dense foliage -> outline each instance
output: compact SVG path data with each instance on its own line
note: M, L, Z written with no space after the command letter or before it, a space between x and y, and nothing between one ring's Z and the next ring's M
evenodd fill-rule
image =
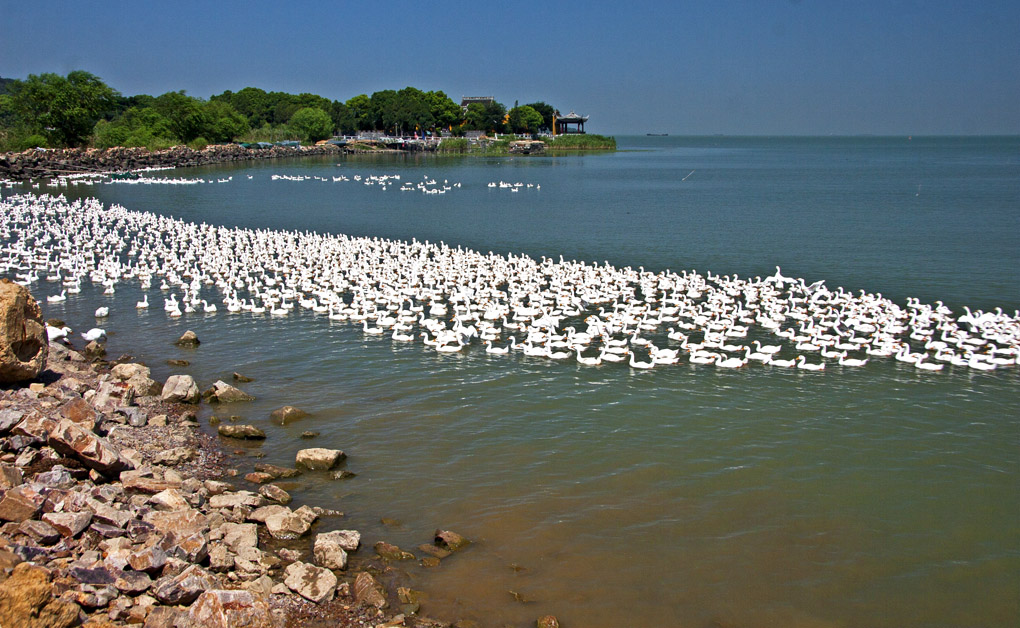
M267 92L255 87L246 87L237 92L225 91L206 100L189 96L183 91L173 91L157 96L145 95L123 96L95 76L79 69L64 77L50 73L30 76L23 80L0 78L0 150L22 150L34 147L71 147L89 145L100 148L119 146L159 149L181 144L194 146L235 141L267 141L298 140L314 143L336 134L351 135L371 131L403 136L443 134L462 136L467 132L534 134L552 131L555 108L541 101L508 109L498 102L472 103L465 110L442 91L425 91L412 87L356 95L343 102L308 93ZM466 144L453 142L446 149L462 150Z

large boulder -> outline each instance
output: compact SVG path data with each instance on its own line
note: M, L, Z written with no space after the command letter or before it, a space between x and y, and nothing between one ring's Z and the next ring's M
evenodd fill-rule
M270 413L270 418L271 420L282 425L286 425L294 421L308 416L308 413L296 407L287 405L277 409Z
M49 344L47 334L39 306L28 290L3 278L0 282L0 383L19 382L35 379L46 367Z
M237 388L226 383L218 379L206 393L210 401L215 402L229 403L243 401L251 401L255 399L253 396L246 393Z
M225 437L240 439L249 439L258 440L265 439L266 435L264 431L256 426L245 424L222 424L218 426L218 434Z
M200 396L200 392L197 384L192 376L188 375L174 375L169 377L163 387L161 396L164 401L190 403L198 403Z

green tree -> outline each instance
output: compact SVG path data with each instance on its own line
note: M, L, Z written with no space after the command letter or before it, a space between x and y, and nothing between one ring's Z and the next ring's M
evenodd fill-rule
M111 121L101 120L97 122L93 132L92 144L98 148L108 148L117 146L134 147L164 148L180 142L171 129L171 122L151 107L132 107Z
M515 107L510 110L508 122L511 132L532 134L537 133L543 122L543 118L541 114L528 105Z
M172 133L178 139L186 143L191 141L201 136L208 125L208 118L205 111L203 102L198 99L187 96L183 90L176 92L168 92L156 98L153 108L169 121Z
M329 138L333 132L333 123L328 113L316 107L307 107L296 111L290 119L289 126L300 134L306 141L313 142Z
M542 125L540 126L539 131L551 132L555 111L554 107L543 102L540 101L535 103L530 103L527 105L539 113L543 119Z
M449 129L454 126L460 124L464 118L464 113L460 106L451 99L442 91L428 91L425 95L430 107L430 111L436 128Z
M353 124L351 131L364 130L370 130L374 128L374 120L373 105L371 99L365 93L351 98L344 103L349 117Z
M372 129L386 131L395 128L397 119L396 108L396 91L392 90L382 90L373 93L370 98L371 108Z
M64 77L51 73L30 76L24 81L15 81L6 86L15 112L25 126L45 134L51 145L78 146L86 142L98 120L116 107L119 94L94 75L77 69Z
M506 110L504 106L498 102L486 103L488 104L476 103L469 104L466 119L466 123L469 129L491 132L504 132L504 119L506 115Z
M251 129L247 119L228 103L223 101L210 101L204 104L204 114L206 123L200 135L213 143L220 143L229 142L237 137L245 134Z

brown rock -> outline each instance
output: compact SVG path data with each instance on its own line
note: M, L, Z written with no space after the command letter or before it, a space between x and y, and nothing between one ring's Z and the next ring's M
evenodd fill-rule
M436 530L434 542L438 546L451 552L456 551L471 543L470 541L455 532L443 530Z
M255 397L244 392L237 388L226 383L221 380L217 380L206 394L210 401L216 402L227 403L246 401L253 401Z
M0 585L0 626L23 628L67 628L78 623L79 606L70 602L52 598L49 570L28 562L17 565L8 579Z
M551 615L547 615L539 618L536 622L536 628L560 628L560 624L557 618Z
M153 595L164 604L177 605L186 605L192 603L202 592L216 587L216 579L197 565L191 565L177 576L171 577L165 577L156 582L153 588Z
M292 500L291 495L281 488L272 484L267 484L259 488L259 494L268 499L283 504L289 504Z
M45 521L55 528L59 533L66 537L75 537L84 530L88 526L92 519L92 513L86 509L80 512L53 512L42 515L42 520Z
M119 451L105 440L67 419L62 419L49 434L49 445L60 453L74 457L90 468L104 474L111 474L118 473L128 467L128 463L119 455Z
M45 503L46 498L32 484L23 484L7 491L0 503L0 520L17 522L19 523L35 516Z
M273 411L270 415L270 419L282 425L286 425L294 421L308 416L308 413L298 408L287 405Z
M374 548L377 554L382 558L386 560L415 560L414 555L401 549L398 546L382 541L375 543Z
M264 463L256 463L254 468L257 471L269 474L275 479L296 477L302 474L300 470Z
M242 383L246 383L254 381L254 378L249 377L241 374L237 372L233 372L233 378L234 380Z
M219 435L226 437L240 439L251 439L258 440L265 439L266 435L264 431L256 426L244 424L220 424L217 429Z
M354 587L354 596L357 603L374 606L380 609L387 607L387 602L381 587L374 577L367 572L359 572L355 580Z
M225 590L217 589L203 592L188 610L188 618L192 625L207 628L272 628L274 624L269 605L265 597L246 590Z
M19 382L34 379L45 369L48 355L49 341L39 306L28 290L3 278L0 282L0 382Z
M92 431L96 423L96 412L91 405L81 398L76 398L62 406L59 411L60 415L80 425L85 429Z

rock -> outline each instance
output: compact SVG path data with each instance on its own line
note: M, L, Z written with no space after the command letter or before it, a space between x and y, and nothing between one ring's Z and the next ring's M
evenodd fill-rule
M19 523L32 518L40 511L47 498L39 492L41 488L33 484L22 484L7 491L0 503L0 520L15 522Z
M8 434L12 428L20 422L24 417L24 411L13 409L2 409L0 412L0 436Z
M165 361L168 366L182 367L186 367L190 365L190 363L188 360L178 359L169 359Z
M434 541L437 546L452 552L461 549L471 542L455 532L436 529Z
M259 472L250 472L244 476L245 480L257 484L263 484L272 480L272 476L268 474Z
M135 397L144 397L160 395L163 387L159 383L149 377L140 375L128 379L126 383Z
M106 355L106 350L104 346L96 340L89 341L83 349L83 354L90 359L96 359L101 358Z
M346 552L348 551L344 545L349 546L348 540L335 532L317 534L313 547L313 555L316 562L323 567L330 569L344 570L347 566L348 557Z
M254 378L249 377L241 374L237 372L233 372L233 378L234 380L242 383L246 383L254 381Z
M43 567L29 563L21 563L15 567L10 577L0 585L0 626L23 628L66 628L78 624L79 608L76 604L60 599L53 599L49 571Z
M72 538L77 537L90 523L92 519L92 514L89 510L85 510L78 512L53 512L42 515L42 520L45 521L65 537Z
M445 558L451 555L452 552L433 544L423 544L418 546L418 549L439 559Z
M164 550L157 546L152 546L142 549L130 555L128 559L128 563L133 570L154 574L158 573L163 568L167 561L168 557Z
M426 556L421 559L420 563L422 567L429 568L435 568L439 566L441 562L439 558L432 556Z
M297 466L303 466L312 470L330 470L346 457L343 451L323 448L311 448L298 451L296 455L296 462Z
M256 426L244 424L220 424L217 430L219 435L226 437L240 439L252 439L256 440L265 439L266 435L264 431Z
M308 532L312 523L298 513L290 512L288 508L288 512L278 512L268 516L265 520L265 524L270 535L274 538L282 540L290 540L298 538Z
M18 527L18 531L30 537L40 544L46 546L56 543L61 537L60 533L50 525L42 520L29 520L22 521Z
M131 570L118 572L114 585L119 591L132 595L136 595L146 591L152 586L152 581L148 574L140 571L132 571Z
M126 417L128 424L133 427L142 427L146 425L148 421L148 413L140 407L122 407L117 409L117 413L125 417Z
M412 554L401 549L398 546L382 541L375 543L374 548L377 554L384 560L414 560L416 557Z
M165 479L159 480L151 477L151 473L147 473L142 471L125 471L120 474L120 481L125 489L154 494L165 490L169 488L179 488L182 482Z
M98 389L95 396L90 400L91 405L98 410L105 412L111 412L121 407L130 405L135 397L134 393L127 383L118 381L108 381L102 383Z
M156 510L167 511L172 511L189 509L190 505L183 495L177 489L169 488L150 497L148 501Z
M192 459L198 455L198 451L194 448L181 446L173 448L159 453L154 456L153 460L155 464L160 464L168 466L176 466Z
M288 405L274 410L270 415L270 419L282 425L286 425L294 421L308 416L308 413L298 408Z
M125 382L136 376L140 375L147 378L151 376L151 370L147 367L141 364L135 363L122 363L114 366L111 370L110 374L117 379Z
M193 509L163 512L155 511L144 514L144 522L151 524L152 528L158 531L162 534L173 533L176 538L186 538L196 533L208 533L210 526L209 518L200 511Z
M303 439L311 439L315 438L321 434L317 431L308 430L310 431L305 431L301 433L300 437Z
M146 617L143 628L177 628L185 622L187 617L186 610L172 607L160 606L155 606Z
M89 431L85 430L77 424L67 419L62 419L50 433L48 441L51 447L62 454L74 457L88 467L106 475L116 474L130 466L120 455L119 451L108 442Z
M345 469L335 470L331 475L332 479L337 480L345 480L350 479L356 477L355 473Z
M218 534L222 534L222 542L235 553L239 553L245 548L253 548L258 546L258 533L256 524L246 524L224 523L217 530Z
M303 562L294 562L286 568L284 582L290 589L316 604L332 599L337 583L337 578L330 570L322 568Z
M203 591L216 588L216 580L203 569L196 565L191 565L175 577L164 577L157 581L153 588L153 594L159 601L169 605L187 605L193 602Z
M6 279L0 279L0 383L20 382L35 379L46 367L49 348L49 341L39 306L26 287L12 283Z
M179 346L196 347L200 344L200 342L196 334L192 331L188 330L179 338L173 343Z
M244 392L237 388L226 383L221 380L217 380L206 394L210 401L225 403L239 402L244 401L253 401L255 397Z
M163 387L161 395L162 400L171 402L198 403L200 396L199 389L194 379L189 375L172 375L167 380Z
M188 619L193 626L200 626L204 628L273 628L274 624L269 604L264 596L255 594L247 590L229 590L215 589L203 592L188 610Z
M19 485L23 482L23 475L21 469L15 466L4 464L0 464L0 489L6 490Z
M266 463L256 463L254 467L256 471L268 474L274 479L291 478L301 475L301 471L300 470L283 467Z
M209 566L210 570L220 572L228 571L233 569L235 565L234 558L231 552L224 544L219 543L215 543L210 545L208 557L209 557Z
M265 500L261 497L249 491L238 491L230 493L226 493L219 495L211 496L209 500L209 507L216 509L231 509L239 506L243 506L251 508L258 508L265 505Z
M70 420L88 430L93 430L96 424L97 414L94 408L82 398L76 398L61 406L58 412L61 416Z
M271 516L277 514L292 514L292 510L284 506L275 504L257 508L248 515L248 520L263 523Z
M197 532L185 537L177 540L176 544L171 550L174 556L189 563L197 564L204 562L208 555L208 537L203 533Z
M292 497L284 489L272 484L263 485L259 490L259 494L268 499L283 504L287 504L292 501Z
M547 615L539 618L536 622L536 628L560 628L560 624L558 620L555 616L551 615Z
M355 601L362 604L374 606L380 609L387 607L387 602L381 587L374 577L367 572L359 572L355 580L354 587L354 593Z

